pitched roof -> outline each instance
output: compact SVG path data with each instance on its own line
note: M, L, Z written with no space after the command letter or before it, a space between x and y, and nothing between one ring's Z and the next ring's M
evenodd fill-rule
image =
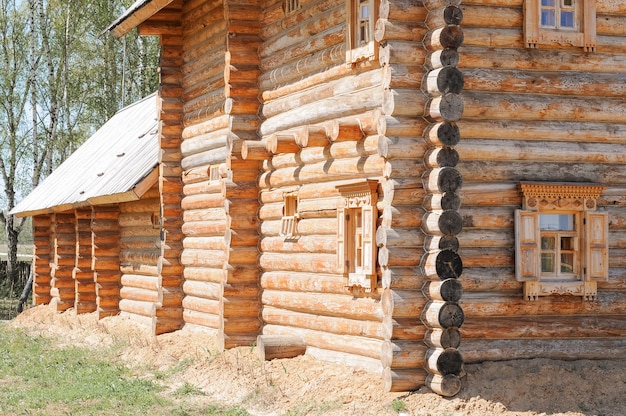
M134 4L123 14L113 22L107 28L104 32L111 31L115 36L119 38L123 36L152 16L174 0L136 0Z
M155 183L158 177L157 167L159 158L159 149L156 93L145 98L119 111L71 155L62 164L10 212L17 216L29 216L62 211L87 206L137 200Z

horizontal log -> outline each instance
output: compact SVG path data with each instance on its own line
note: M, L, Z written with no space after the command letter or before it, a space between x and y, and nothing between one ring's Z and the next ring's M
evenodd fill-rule
M422 247L390 247L384 246L379 248L377 257L379 265L383 267L416 267L420 265L420 260L424 253Z
M346 290L343 276L335 274L309 273L303 272L271 271L266 271L261 275L260 284L263 289L276 290L281 290L295 292L311 292L324 293L345 294Z
M414 318L419 317L426 303L423 293L419 290L401 290L385 289L381 297L381 305L383 313L387 316L391 316L394 318Z
M210 299L200 298L192 296L185 296L182 301L182 305L185 311L193 311L201 313L206 314L217 316L221 316L220 302L214 299Z
M120 295L119 295L122 300L128 300L142 302L149 302L156 303L161 301L161 297L158 291L129 287L122 287L120 290Z
M430 374L426 380L425 385L430 388L434 392L445 397L450 397L454 396L460 392L462 385L459 376L452 374L443 375L435 374Z
M267 147L266 142L260 141L247 140L242 143L241 154L242 158L246 160L269 160L271 156L272 152L269 151Z
M152 302L144 302L127 299L121 299L119 302L119 310L123 312L150 318L155 316L156 310L156 305Z
M381 364L384 368L389 367L395 369L408 369L423 368L425 364L425 355L427 352L427 348L421 340L393 340L384 342L381 349Z
M463 293L463 287L459 279L451 278L440 281L426 281L423 288L424 295L428 298L434 300L457 302L460 300Z
M457 303L440 301L429 301L423 309L421 317L422 321L430 328L443 328L460 327L464 321L464 311Z
M418 389L424 385L427 377L427 373L423 368L405 369L392 369L387 367L383 369L382 380L383 378L383 389L387 392L400 392L413 391Z
M379 340L362 337L333 334L299 328L292 328L273 325L266 325L263 330L264 335L298 336L303 339L307 347L312 347L367 357L379 360L383 341Z
M455 348L450 348L444 349L436 348L434 349L430 349L426 352L425 365L426 370L433 374L437 374L442 376L451 375L459 376L462 370L463 362L463 358L460 352Z
M256 341L256 345L260 361L262 362L278 358L293 358L302 355L306 352L306 345L301 337L293 336L283 336L259 335Z
M265 141L266 146L268 151L272 154L287 153L296 153L301 149L296 142L296 138L294 134L279 134L275 133L270 136Z
M461 335L459 329L455 327L449 328L434 328L427 331L424 337L424 342L431 348L447 349L450 348L458 348L461 342Z
M264 290L261 296L262 301L264 305L298 312L307 313L323 316L329 316L359 320L382 321L382 311L380 305L373 299L365 298L355 299L349 295L341 295L327 294L322 297L315 293L307 293L287 292L272 290Z
M493 361L542 358L564 360L607 359L622 360L626 359L626 340L623 336L618 338L580 339L552 339L530 340L464 340L459 349L463 356L466 363L475 363L485 361Z
M424 243L424 236L422 231L411 228L393 228L380 226L376 229L376 243L378 247L386 246L387 247L422 247Z

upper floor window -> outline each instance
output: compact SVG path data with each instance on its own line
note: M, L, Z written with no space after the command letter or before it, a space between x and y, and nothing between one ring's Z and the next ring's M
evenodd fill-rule
M596 200L605 187L593 184L554 184L522 183L521 187L524 199L523 209L516 211L515 219L516 233L516 278L524 283L524 297L531 300L543 295L578 295L588 299L595 298L597 291L597 282L608 279L608 214L596 211Z
M569 45L581 47L587 52L595 52L596 42L596 0L525 0L524 7L524 40L527 48L536 48L542 45Z
M284 198L283 215L281 221L281 227L280 236L289 238L297 236L297 223L299 218L298 211L298 196L296 192L284 193Z
M377 48L374 36L375 25L378 11L377 8L377 1L373 0L346 0L347 28L347 63L351 64L362 60L377 59Z

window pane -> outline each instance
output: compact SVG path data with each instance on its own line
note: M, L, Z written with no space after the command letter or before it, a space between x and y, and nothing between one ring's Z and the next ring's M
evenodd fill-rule
M562 253L561 256L561 264L560 268L562 273L574 273L574 254L572 253Z
M575 231L575 218L573 214L540 214L540 230L550 230L571 231Z
M563 6L568 7L574 6L573 5L573 0L563 0Z
M574 12L573 12L567 11L569 12L561 12L561 24L560 22L561 27L568 27L573 28L574 26Z
M542 10L541 15L541 25L544 26L555 26L555 14L554 10Z
M554 250L555 248L555 238L553 237L541 237L541 249L544 250Z
M561 250L574 250L574 238L572 237L562 237L561 240Z
M554 7L555 5L555 1L553 0L542 0L541 3L542 6L549 6Z
M541 272L546 273L554 273L555 269L554 264L555 258L553 253L542 253L541 256Z

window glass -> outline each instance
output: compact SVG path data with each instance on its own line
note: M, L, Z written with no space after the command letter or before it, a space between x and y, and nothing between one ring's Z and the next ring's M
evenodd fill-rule
M575 216L572 214L540 214L540 230L552 230L571 231L575 230Z

